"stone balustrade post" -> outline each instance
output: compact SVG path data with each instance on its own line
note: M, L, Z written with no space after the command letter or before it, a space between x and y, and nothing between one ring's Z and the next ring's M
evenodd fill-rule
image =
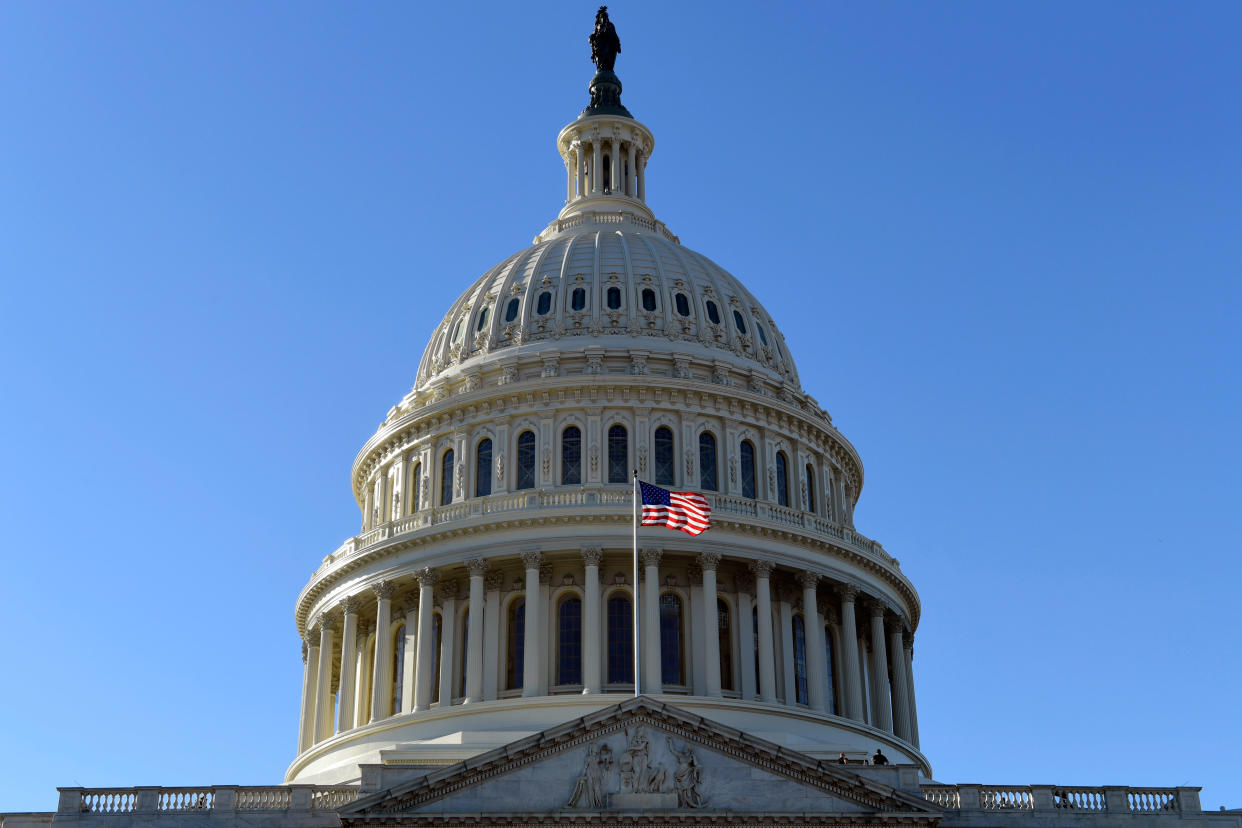
M762 701L772 703L777 701L771 598L770 576L775 566L769 561L757 560L751 562L750 567L755 577L758 646L759 652L759 696Z
M862 693L862 680L855 615L855 600L859 591L858 587L852 584L842 584L837 590L840 596L843 655L845 692L844 696L846 709L845 714L850 719L861 722L865 720Z
M429 709L431 703L434 666L434 587L438 580L437 572L430 568L425 568L417 574L419 585L418 628L416 644L417 656L414 705L414 711L418 712Z
M583 694L599 694L602 689L602 636L603 626L601 610L601 596L599 578L599 566L602 561L602 550L597 547L589 547L581 550L584 567L584 597L582 635Z
M353 728L354 717L355 693L356 689L353 675L356 658L358 613L360 601L355 597L349 596L341 602L343 617L341 636L341 654L339 671L340 683L337 708L338 732L343 732Z
M470 578L469 595L469 613L467 621L467 634L466 682L464 704L483 701L483 646L484 598L484 578L489 565L485 559L471 559L466 563Z
M158 809L160 788L156 786L143 786L134 788L135 794L134 806L133 811L136 813L155 813Z
M371 587L377 599L375 659L373 667L371 714L371 722L389 717L391 713L391 664L393 657L393 640L391 632L391 599L396 587L391 581L382 580Z
M1130 809L1128 797L1128 788L1124 786L1104 786L1103 790L1105 798L1106 810L1111 814L1128 813Z
M981 785L975 784L958 784L960 810L964 811L981 809Z
M213 788L212 805L211 809L213 813L220 814L231 813L236 810L236 788L232 786L217 786Z
M720 626L717 589L717 568L722 556L715 552L702 552L697 558L702 571L702 612L704 635L704 659L706 696L717 697L722 696L720 662Z
M1184 813L1197 813L1201 812L1200 792L1202 788L1196 787L1176 787L1176 800L1179 812Z
M1054 786L1050 785L1031 785L1032 805L1033 809L1037 811L1051 810L1055 809L1056 805L1054 794Z
M799 574L798 579L803 595L803 615L805 638L808 692L809 707L820 712L827 712L825 689L825 678L827 671L822 623L819 618L817 588L820 575L809 571L804 571Z
M659 564L662 557L662 549L648 548L641 552L645 579L643 591L642 622L642 693L658 693L662 691L662 681L661 648L659 622Z
M57 820L67 818L76 819L82 811L83 803L83 788L58 788L58 803L56 812Z
M540 602L540 585L539 580L542 555L537 551L527 551L520 554L525 568L525 622L523 664L523 680L522 697L544 695L539 667L540 663L540 653L545 646L541 633L542 627L540 620L542 609ZM598 160L598 148L596 154Z
M332 717L334 710L332 688L332 659L335 637L338 626L336 619L326 614L320 618L319 625L320 631L319 658L317 677L315 726L315 742L317 743L333 735Z
M310 811L312 807L312 801L313 785L290 785L290 811Z

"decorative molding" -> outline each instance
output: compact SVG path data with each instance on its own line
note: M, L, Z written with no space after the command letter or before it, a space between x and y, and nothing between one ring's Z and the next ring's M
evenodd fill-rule
M395 590L395 584L389 580L381 580L371 585L371 589L379 601L390 600Z
M597 567L602 563L603 555L602 549L598 547L584 547L581 551L581 556L583 560L584 566L591 567Z
M466 561L467 571L471 577L481 577L485 575L489 568L489 564L487 560L482 558L472 558Z

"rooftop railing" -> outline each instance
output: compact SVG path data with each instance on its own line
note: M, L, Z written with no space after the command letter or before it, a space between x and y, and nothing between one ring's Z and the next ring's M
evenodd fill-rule
M154 815L245 813L254 814L317 811L334 811L358 798L358 786L325 786L294 785L259 787L241 786L101 788L97 789L61 788L56 820L142 814Z
M1079 814L1104 813L1180 814L1200 812L1199 788L1132 788L1119 786L1099 787L950 785L922 785L922 791L926 800L949 810L967 811L1008 812L1056 811Z

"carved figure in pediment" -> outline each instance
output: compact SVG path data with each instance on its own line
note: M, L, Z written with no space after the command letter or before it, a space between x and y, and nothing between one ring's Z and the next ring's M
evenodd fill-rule
M650 746L645 727L639 725L631 735L627 730L628 739L626 750L620 759L620 772L622 789L631 793L659 793L663 789L666 778L666 772L662 765L650 761Z
M568 803L569 807L599 810L607 807L607 799L605 790L607 775L612 763L612 750L605 742L604 744L593 744L587 747L584 765Z
M677 794L679 807L700 808L707 802L700 789L702 782L702 769L688 744L679 752L671 737L667 739L669 749L677 761L677 767L674 773L674 787Z

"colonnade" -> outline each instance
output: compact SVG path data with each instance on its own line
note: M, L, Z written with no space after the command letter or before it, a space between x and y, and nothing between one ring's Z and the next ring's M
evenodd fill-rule
M565 157L567 172L567 200L607 194L619 194L645 201L645 171L647 155L636 142L618 137L590 137L572 141Z
M620 656L631 660L632 586L628 562L604 584L604 551L590 546L573 556L528 550L519 557L466 560L467 590L453 576L461 566L419 570L412 584L381 580L319 613L307 632L299 753L335 734L398 714L514 696L530 697L564 693L633 692L633 671ZM727 559L710 550L691 557L647 547L640 555L640 678L643 692L739 698L798 707L869 724L917 747L918 731L912 670L913 636L904 618L880 598L864 596L857 584L833 582L811 570L792 571L761 559ZM678 682L667 684L669 659L682 659ZM566 598L579 602L568 622L559 608ZM621 596L627 618L617 619L612 597ZM573 661L567 680L565 658Z

